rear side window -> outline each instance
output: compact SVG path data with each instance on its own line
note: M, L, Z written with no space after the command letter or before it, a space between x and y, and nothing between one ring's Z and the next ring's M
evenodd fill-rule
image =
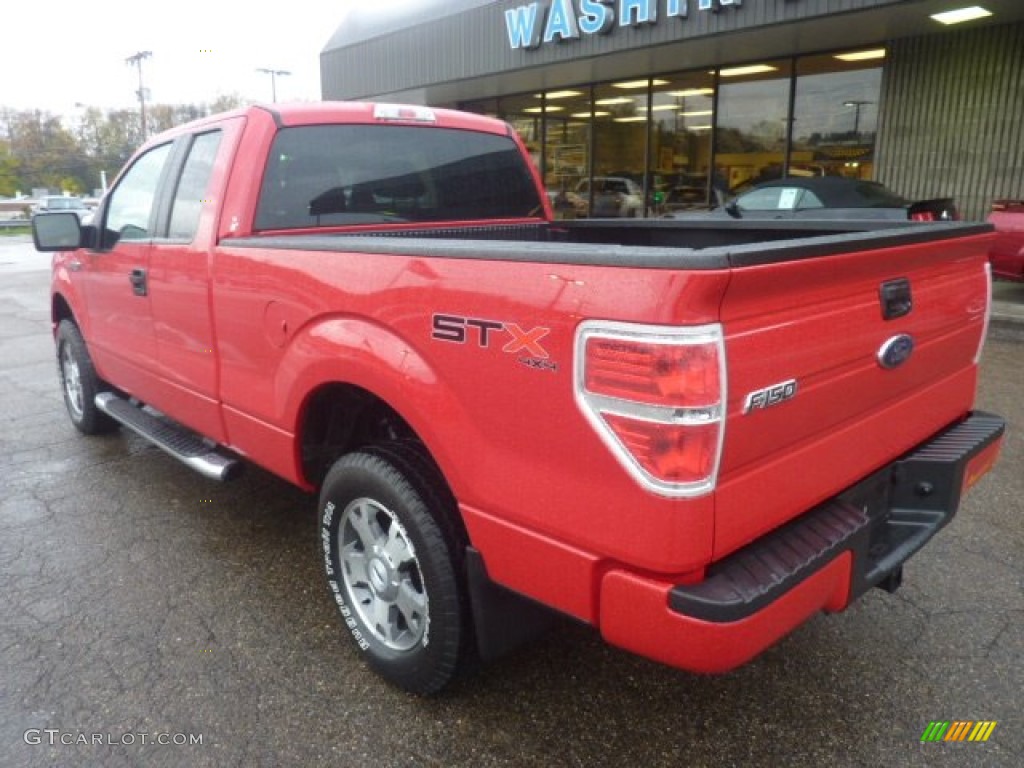
M265 173L254 226L258 230L387 223L516 218L539 215L542 206L532 176L515 142L509 137L453 129L379 125L333 125L283 128L275 138Z
M168 238L192 241L196 233L203 202L206 196L221 137L221 131L215 131L196 136L190 148L175 194L171 214Z

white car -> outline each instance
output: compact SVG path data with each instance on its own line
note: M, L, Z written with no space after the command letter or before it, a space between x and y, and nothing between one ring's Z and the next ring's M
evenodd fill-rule
M77 197L53 195L40 198L32 211L34 215L58 212L74 212L83 224L88 223L91 219L93 211L87 207L82 199Z
M631 179L624 177L607 176L593 178L594 186L593 208L590 215L594 217L638 217L643 215L643 191L639 184ZM585 200L589 200L589 180L583 179L577 187L576 194Z

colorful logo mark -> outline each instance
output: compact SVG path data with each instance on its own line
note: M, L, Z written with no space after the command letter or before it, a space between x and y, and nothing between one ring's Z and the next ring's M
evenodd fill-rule
M997 724L997 721L931 721L921 736L921 742L961 742L965 741L980 742L988 741Z

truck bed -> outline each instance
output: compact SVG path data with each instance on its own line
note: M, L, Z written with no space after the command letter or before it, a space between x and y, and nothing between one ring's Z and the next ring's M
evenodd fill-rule
M532 224L415 228L361 228L320 233L308 231L225 239L224 245L292 250L327 251L339 250L412 256L667 269L709 270L741 267L970 236L992 231L990 224L955 222L917 223L835 220L807 221L739 221L726 224L717 221L636 220L595 219Z

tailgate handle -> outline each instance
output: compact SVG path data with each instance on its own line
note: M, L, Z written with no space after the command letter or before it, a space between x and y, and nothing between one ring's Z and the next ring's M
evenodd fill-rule
M882 283L879 290L879 295L883 319L888 320L899 318L909 314L913 307L910 281L906 278L899 278Z

